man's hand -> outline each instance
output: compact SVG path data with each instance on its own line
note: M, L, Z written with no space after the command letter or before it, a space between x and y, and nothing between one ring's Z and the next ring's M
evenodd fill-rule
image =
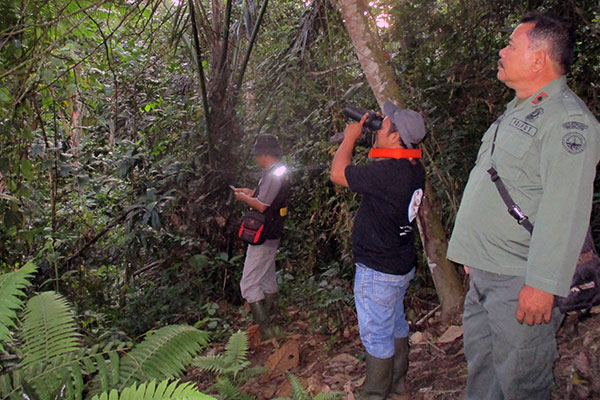
M368 116L368 113L365 113L362 118L359 122L351 123L347 125L344 131L344 140L348 139L354 142L359 139L362 133L363 126Z
M365 113L360 122L352 123L347 125L344 132L344 138L334 156L331 169L330 176L331 181L338 185L345 187L348 187L349 185L345 176L345 168L351 164L352 154L355 143L362 133L362 128L369 114Z
M517 321L522 324L524 322L531 326L535 324L548 323L551 321L552 315L552 310L554 303L554 295L539 289L526 285L524 285L519 294L519 302L516 314Z
M234 192L235 194L242 193L249 197L253 197L254 193L254 190L246 188L234 188Z
M247 188L234 188L234 195L236 200L242 201L247 203L247 200L253 197L255 191Z

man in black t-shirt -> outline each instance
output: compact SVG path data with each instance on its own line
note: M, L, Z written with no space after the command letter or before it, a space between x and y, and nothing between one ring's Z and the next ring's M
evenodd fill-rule
M385 399L388 394L406 394L405 379L408 368L408 337L409 329L404 310L404 295L415 272L416 256L414 245L413 225L423 194L425 182L425 173L422 164L415 159L420 157L420 150L414 148L425 136L424 122L420 114L410 110L401 110L388 101L384 106L385 117L380 130L375 133L375 141L369 157L377 160L364 165L351 165L352 153L356 141L361 135L366 114L359 123L350 124L346 127L343 140L334 157L331 170L331 181L362 195L362 200L354 221L352 236L354 259L356 264L354 293L361 339L366 351L366 377L363 389L363 397L367 399Z

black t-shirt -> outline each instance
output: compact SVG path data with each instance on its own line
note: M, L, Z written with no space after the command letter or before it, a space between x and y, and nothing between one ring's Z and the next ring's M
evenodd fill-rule
M414 246L413 223L424 192L425 182L425 171L420 161L413 165L408 159L385 159L358 166L349 165L344 171L351 190L363 195L360 206L355 218L352 236L354 259L379 272L396 275L405 275L416 265L416 254Z

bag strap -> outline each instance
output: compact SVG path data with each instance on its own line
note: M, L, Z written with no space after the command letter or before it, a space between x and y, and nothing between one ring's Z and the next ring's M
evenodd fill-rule
M486 171L490 174L491 181L495 184L498 191L505 204L506 204L508 213L516 220L518 224L523 226L531 235L533 230L533 224L529 221L528 217L524 214L520 208L513 200L497 172L492 166L491 168Z
M487 170L499 193L507 208L508 213L516 220L518 224L524 227L531 235L533 231L533 226L526 215L522 211L518 205L514 201L494 167L492 166ZM495 144L501 120L503 116L498 119L496 128L494 133L490 157L493 155L495 148Z

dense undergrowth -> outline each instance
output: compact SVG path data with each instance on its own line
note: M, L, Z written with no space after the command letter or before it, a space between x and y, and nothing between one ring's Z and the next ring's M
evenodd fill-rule
M277 260L282 305L293 303L314 311L315 321L323 309L332 316L321 324L325 331L345 322L341 304L351 305L352 264L350 234L357 197L330 184L327 169L335 148L327 139L346 124L341 112L347 103L373 109L376 103L360 69L340 17L331 1L275 0L268 6L240 88L234 86L262 1L232 2L229 52L221 57L226 2L196 1L201 54L195 53L186 4L156 1L69 1L27 2L10 0L0 3L0 260L4 273L31 260L40 266L32 291L57 291L71 301L87 339L137 340L150 329L170 324L190 324L224 340L237 329L230 315L243 304L238 287L245 247L234 237L243 209L233 201L228 185L254 187L260 175L249 153L256 136L264 132L278 135L286 152L284 159L291 170L293 184L291 210ZM424 113L429 134L424 144L426 168L434 187L445 229L449 232L483 131L501 112L512 93L494 78L497 53L523 11L540 8L554 11L578 21L578 57L570 77L571 86L599 116L597 76L600 71L600 12L597 1L507 1L493 5L486 1L379 1L371 13L391 25L378 31L406 96L407 106ZM411 293L425 301L435 302L435 291L423 259ZM206 75L207 95L213 119L207 121L198 71L198 57ZM600 229L597 211L591 223L596 234ZM359 148L357 159L364 161L365 148Z

